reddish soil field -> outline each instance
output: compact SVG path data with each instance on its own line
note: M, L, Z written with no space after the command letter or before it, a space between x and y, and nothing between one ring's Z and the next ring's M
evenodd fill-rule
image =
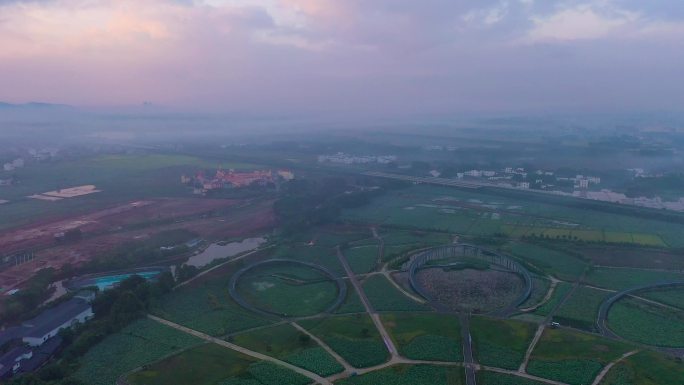
M114 228L148 221L180 218L194 215L198 215L233 206L240 202L233 200L207 199L157 199L159 200L136 201L83 215L61 219L57 221L38 223L4 231L0 235L0 249L5 255L24 250L41 248L54 244L54 234L77 228L81 229L85 235L89 233L107 231Z
M14 247L27 243L44 246L36 254L35 260L0 272L0 287L6 289L18 286L42 268L51 267L58 269L67 264L77 265L127 242L143 239L164 231L183 228L194 232L209 241L250 236L263 233L271 228L276 223L271 201L240 201L209 199L175 199L139 202L56 222L9 231L0 236L0 240ZM85 238L75 243L56 245L53 236L57 229L63 229L74 224L85 222L81 227ZM163 219L175 219L170 223L156 225L135 230L125 230L122 226ZM213 213L217 210L225 211L225 215L209 216L203 214Z

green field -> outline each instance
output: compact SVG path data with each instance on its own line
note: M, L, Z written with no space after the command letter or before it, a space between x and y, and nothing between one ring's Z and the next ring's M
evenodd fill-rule
M317 314L325 310L337 298L338 290L335 282L318 270L306 266L296 265L283 265L279 264L260 266L246 272L240 279L237 285L237 292L247 301L258 308L290 316L307 316Z
M136 321L120 331L109 336L88 351L80 360L80 365L75 375L76 378L86 384L93 385L110 385L115 383L118 377L136 368L154 361L185 348L202 343L202 341L196 338L148 319L144 318Z
M637 293L638 296L662 303L671 306L679 308L684 310L684 288L679 287L677 288L672 288L655 290L644 292Z
M567 300L556 312L553 319L563 325L590 331L596 331L596 320L599 307L604 300L614 294L614 293L582 286L579 286Z
M684 240L680 235L684 229L684 225L676 224L665 221L578 207L577 201L565 198L545 197L541 198L531 194L513 194L506 192L475 191L427 185L418 185L388 193L363 207L345 210L342 216L346 220L363 223L378 223L415 229L446 231L459 234L482 236L508 232L513 237L532 234L547 235L552 239L566 237L599 242L624 242L630 239L632 243L647 245L678 247L684 246Z
M311 380L287 369L269 362L257 362L252 358L214 344L205 344L171 357L147 367L143 370L134 373L127 378L132 385L188 385L242 384L267 385L304 385L309 384Z
M352 270L355 274L361 274L368 273L375 270L378 257L378 245L367 245L365 246L360 246L351 248L344 250L344 254Z
M344 281L348 289L345 300L341 305L341 306L334 312L338 314L359 313L365 312L365 308L362 303L356 291L353 287L349 279L345 279Z
M651 304L640 300L625 297L613 305L608 313L608 324L612 331L626 339L645 344L668 347L684 347L684 310L676 310Z
M534 314L542 316L547 316L556 307L572 288L572 284L564 282L559 282L556 287L550 299L542 305L537 308L534 312Z
M285 324L236 335L232 339L233 343L264 354L277 358L321 375L326 376L340 372L344 369L339 363L314 341L304 334L289 324Z
M321 319L310 319L299 321L300 325L322 340L354 367L361 368L377 365L386 361L389 356L382 339L369 316L362 314L346 316L338 316Z
M600 385L660 385L665 384L680 385L684 385L684 364L672 358L649 351L644 351L632 356L631 356L615 365L608 373Z
M551 329L547 328L534 350L527 368L527 372L536 376L555 380L574 385L581 385L590 384L602 369L606 365L632 349L626 344L603 338L594 335L560 329Z
M480 385L541 385L545 384L545 383L511 375L504 374L496 372L482 371L477 371L477 384Z
M382 321L395 342L401 355L411 359L434 361L454 361L459 362L463 360L460 322L456 316L439 314L431 314L427 313L421 314L395 313L397 314L382 314Z
M172 292L164 296L155 303L151 312L161 317L211 335L218 336L272 323L275 321L250 312L233 302L228 292L228 283L230 275L236 270L238 266L227 266L219 272L221 276L197 281Z
M470 329L473 340L473 352L478 362L485 365L514 370L518 369L524 359L526 351L535 333L537 325L529 323L511 320L499 320L481 317L474 317L471 321Z
M592 269L586 277L585 282L591 285L616 290L620 290L667 281L684 281L684 273L655 270L644 270L629 268L599 268Z
M334 384L339 385L438 385L460 385L465 384L464 373L463 368L457 367L449 367L422 365L398 365L384 369L338 381Z
M533 307L542 301L545 297L551 285L551 281L545 278L537 276L533 276L532 291L529 298L519 307L526 308Z
M384 251L383 260L387 261L403 255L408 252L422 248L438 246L451 243L451 235L444 233L440 233L417 231L406 231L391 229L384 229L381 234L384 244Z
M574 256L560 251L529 243L516 242L510 245L510 254L521 259L547 274L558 277L559 279L571 281L576 279L580 276L587 266L585 262Z
M284 244L277 247L273 254L274 258L294 259L297 260L323 266L340 276L346 275L344 269L337 258L334 247L312 246L304 244Z
M384 275L372 275L363 284L363 289L368 299L371 303L374 309L378 311L411 311L430 310L427 306L418 303L406 296L391 284Z

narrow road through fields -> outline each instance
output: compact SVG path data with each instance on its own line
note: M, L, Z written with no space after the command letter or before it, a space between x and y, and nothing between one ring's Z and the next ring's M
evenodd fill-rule
M531 355L538 342L542 335L545 328L545 323L539 324L539 326L526 352L525 357L518 370L519 373L525 373Z
M465 314L461 314L459 317L461 325L461 329L463 345L463 351L466 381L466 385L476 385L476 377L475 373L478 367L477 363L474 358L472 346L472 337L470 333L469 315Z
M639 350L633 350L635 351L631 351L624 354L620 357L607 365L603 369L597 376L592 384L593 385L599 385L605 376L610 370L614 365L627 358L639 352Z
M355 369L342 357L336 352L332 349L324 342L316 336L305 329L295 322L291 322L292 326L301 332L307 335L319 345L339 363L344 367L344 373L351 374Z
M309 371L280 360L245 348L211 336L164 319L148 314L147 317L152 320L160 323L185 333L230 349L254 358L265 361L268 361L286 368L293 371L314 381L315 383L323 385L334 385L329 380Z
M524 373L522 373L515 371L493 367L483 366L482 368L488 371L494 372L511 375L512 376L516 376L552 385L568 385L568 384L561 382L553 380L543 378Z
M382 339L392 358L393 359L399 356L393 341L382 323L378 314L374 310L370 302L366 296L356 276L345 257L342 253L339 246L336 249L337 256L345 271L350 281L354 287L364 307L381 335Z

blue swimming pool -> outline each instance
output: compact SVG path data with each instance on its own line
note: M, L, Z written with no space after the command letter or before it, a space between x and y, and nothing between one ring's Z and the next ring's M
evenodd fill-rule
M115 286L120 282L134 275L137 275L148 280L152 279L161 273L159 271L150 271L144 272L123 274L101 277L92 279L91 286L96 286L102 291L109 289Z

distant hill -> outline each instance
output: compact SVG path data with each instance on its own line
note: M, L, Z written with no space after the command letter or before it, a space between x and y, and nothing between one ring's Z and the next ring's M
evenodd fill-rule
M72 106L61 104L55 104L40 102L32 102L20 104L14 104L0 101L0 109L6 109L29 108L68 108Z

